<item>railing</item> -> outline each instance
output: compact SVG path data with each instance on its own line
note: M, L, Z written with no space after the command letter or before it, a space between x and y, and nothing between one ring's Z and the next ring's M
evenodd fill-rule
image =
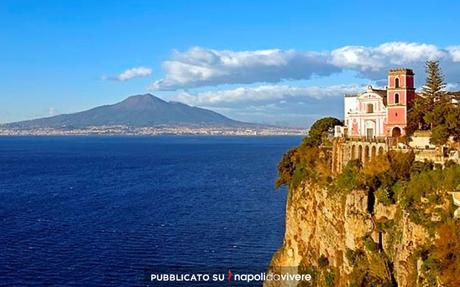
M366 142L381 143L385 143L389 144L393 139L388 137L372 137L362 136L356 137L346 137L347 142L348 141L359 142Z

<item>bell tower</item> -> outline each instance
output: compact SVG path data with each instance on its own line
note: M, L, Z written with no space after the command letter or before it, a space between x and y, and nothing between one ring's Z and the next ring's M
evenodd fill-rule
M405 134L405 128L407 125L407 107L415 99L414 76L414 72L410 69L391 69L388 74L387 99L387 110L385 130L387 136L398 137Z

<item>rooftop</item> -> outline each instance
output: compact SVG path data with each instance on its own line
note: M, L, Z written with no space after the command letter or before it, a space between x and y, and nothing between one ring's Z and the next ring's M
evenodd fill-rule
M390 69L389 72L390 74L399 73L397 74L404 73L408 75L414 75L414 74L412 69L404 68L397 68L395 69Z

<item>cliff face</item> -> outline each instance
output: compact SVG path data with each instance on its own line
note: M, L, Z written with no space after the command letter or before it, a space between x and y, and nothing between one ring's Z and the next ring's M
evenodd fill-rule
M311 283L301 283L297 286L362 286L364 281L366 286L428 286L430 278L424 272L417 251L431 240L429 233L425 228L410 221L409 217L397 204L386 206L377 202L364 191L355 190L346 194L325 188L312 183L304 182L296 188L289 191L286 209L286 227L283 245L273 256L270 269L277 273L277 267L296 267L298 273L303 274L307 273L313 276ZM265 282L264 286L296 286L297 283L277 282Z

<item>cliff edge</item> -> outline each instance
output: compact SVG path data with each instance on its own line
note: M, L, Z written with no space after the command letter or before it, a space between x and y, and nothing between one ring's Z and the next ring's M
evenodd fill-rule
M396 205L386 206L380 203L376 203L373 215L369 212L370 206L368 192L361 190L355 190L344 196L332 192L326 188L307 182L289 192L286 210L286 228L283 246L274 254L271 264L273 270L280 266L291 267L297 267L298 273L307 273L312 275L311 286L423 286L427 276L422 268L423 260L417 256L419 250L433 240L426 228L411 221L408 215ZM277 282L266 282L263 286L290 286ZM297 286L310 286L302 283Z
M331 168L332 144L322 138L314 138L311 133L297 148L289 150L283 157L278 166L277 186L286 185L288 189L286 209L285 234L283 244L273 256L269 269L270 273L310 274L313 279L309 281L266 281L263 286L460 286L460 223L452 195L460 191L460 165L450 161L443 166L427 161L417 161L412 150L392 150L369 159L350 160L339 174Z

